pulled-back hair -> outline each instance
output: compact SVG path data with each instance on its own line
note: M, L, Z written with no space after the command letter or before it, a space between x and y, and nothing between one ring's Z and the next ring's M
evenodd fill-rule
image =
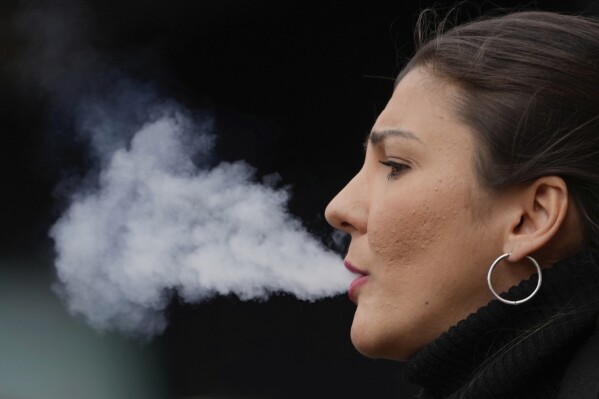
M475 161L477 174L483 186L491 190L500 190L544 176L555 175L563 178L580 214L587 246L599 249L599 19L548 12L528 11L513 13L497 17L482 18L437 34L417 44L417 51L398 77L398 81L414 67L425 67L434 75L456 85L459 93L456 102L458 116L474 130L479 144ZM420 27L427 25L421 18Z

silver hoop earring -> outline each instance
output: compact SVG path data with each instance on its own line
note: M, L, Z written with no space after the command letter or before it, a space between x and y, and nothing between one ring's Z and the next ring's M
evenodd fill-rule
M513 305L517 305L526 302L535 296L541 286L542 278L541 268L536 260L530 256L526 256L527 259L531 261L537 270L538 276L538 280L537 285L534 291L527 297L523 299L512 301L502 298L493 288L491 279L494 268L503 260L509 257L512 253L505 253L497 258L491 265L488 274L487 279L489 288L494 296L499 300L507 304Z

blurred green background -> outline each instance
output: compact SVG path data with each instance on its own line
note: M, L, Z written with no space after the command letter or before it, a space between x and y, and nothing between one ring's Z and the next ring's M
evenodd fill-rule
M53 283L51 257L40 254L26 257L0 257L0 399L164 399L167 395L161 359L161 350L157 342L147 343L113 334L99 334L86 325L83 320L71 316L51 288Z

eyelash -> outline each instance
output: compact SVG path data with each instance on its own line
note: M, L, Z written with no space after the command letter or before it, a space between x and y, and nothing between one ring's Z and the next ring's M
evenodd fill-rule
M391 169L389 173L387 175L387 179L389 180L393 180L400 176L403 172L407 171L410 167L409 165L392 161L387 160L385 161L379 161L381 164Z

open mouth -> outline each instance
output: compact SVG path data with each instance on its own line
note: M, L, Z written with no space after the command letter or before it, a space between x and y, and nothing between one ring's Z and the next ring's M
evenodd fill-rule
M353 280L350 284L348 291L349 298L354 302L358 301L357 300L357 292L358 288L364 284L368 279L368 274L360 270L354 266L347 260L344 262L344 266L351 272L359 276Z

